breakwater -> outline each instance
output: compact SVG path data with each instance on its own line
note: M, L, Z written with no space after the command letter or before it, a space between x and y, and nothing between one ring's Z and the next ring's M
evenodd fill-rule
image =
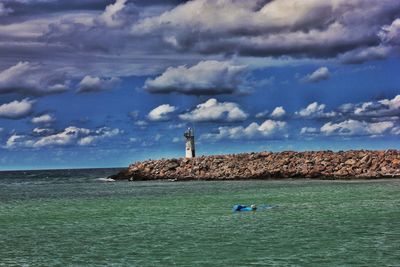
M335 151L316 151L300 152L288 151L275 153L267 152L250 153L204 156L188 159L184 158L152 160L137 162L117 174L109 177L118 180L128 180L132 181L147 180L222 180L255 179L302 178L329 179L365 179L388 178L400 178L400 150L375 151L365 150Z

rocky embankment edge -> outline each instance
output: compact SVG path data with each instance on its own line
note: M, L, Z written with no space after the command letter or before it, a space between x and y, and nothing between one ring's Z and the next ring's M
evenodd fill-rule
M224 180L302 178L329 179L367 179L390 178L400 178L400 150L394 150L376 151L360 150L334 152L330 151L321 151L299 152L288 151L276 153L266 152L235 154L207 156L203 156L190 159L185 158L152 160L137 162L115 175L108 177L117 180L127 180L131 181L150 180Z

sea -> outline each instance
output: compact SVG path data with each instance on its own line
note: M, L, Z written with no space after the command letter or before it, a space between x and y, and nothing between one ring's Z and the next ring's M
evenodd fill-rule
M155 181L132 182L124 181L111 182L105 179L108 175L116 173L117 169L88 169L84 170L61 170L0 172L0 266L400 266L400 180L360 180L338 181L295 179L243 181L191 181L187 182ZM253 212L232 212L234 204L269 206L274 207Z

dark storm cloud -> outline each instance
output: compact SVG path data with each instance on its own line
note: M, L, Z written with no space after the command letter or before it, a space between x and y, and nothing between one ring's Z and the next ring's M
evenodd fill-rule
M140 6L144 6L163 5L172 5L174 6L188 2L190 0L132 0L134 1L129 1L135 3L135 5Z
M0 3L0 17L2 16L6 16L13 12L14 12L14 10L8 7L5 7L3 3Z
M78 10L103 10L106 5L113 3L113 0L95 0L97 1L89 0L70 0L66 1L62 0L44 1L28 1L8 0L4 0L4 4L10 8L14 10L14 15L31 15L41 13L56 12L60 12Z
M153 50L161 50L171 54L175 52L198 53L209 55L218 54L264 57L268 56L279 57L283 56L321 58L331 58L344 53L343 61L347 62L368 60L368 54L374 59L380 58L383 54L359 51L380 45L383 39L378 36L384 27L388 27L400 13L400 3L392 0L386 0L377 6L372 0L364 1L358 0L348 4L345 0L335 1L310 1L305 4L300 5L295 1L282 0L276 1L239 1L227 0L221 1L195 0L188 2L175 1L167 3L179 4L175 8L153 9L160 1L143 2L139 1L117 1L109 4L104 12L83 21L72 18L52 22L40 40L49 43L56 43L87 51L118 53L123 49L130 51L138 49L145 54ZM394 44L386 42L385 46ZM108 8L113 6L118 8Z
M31 16L37 14L46 13L50 13L76 11L103 11L106 6L114 3L116 0L69 0L67 1L63 0L33 1L25 0L27 1L11 0L3 0L5 6L13 11L13 15L16 16L28 15ZM171 5L177 5L188 1L176 0L131 0L127 3L132 3L138 6Z
M300 5L295 1L282 0L276 1L239 1L227 0L221 1L195 0L190 2L180 1L165 2L157 1L119 1L102 4L108 5L104 12L93 7L99 13L83 21L72 17L50 23L48 28L39 40L52 44L58 44L89 52L116 53L138 51L148 54L154 51L162 51L166 54L173 54L177 52L198 53L209 55L219 54L264 57L270 56L274 57L289 56L294 57L331 58L340 55L340 60L346 63L358 63L373 59L383 59L393 52L391 47L398 44L392 41L383 43L382 31L393 32L391 24L400 13L400 3L392 0L384 0L377 6L372 0L348 2L344 1L311 1ZM174 8L153 8L165 3L178 5ZM91 7L82 3L75 8Z
M381 41L378 35L384 25L390 25L396 17L400 16L400 2L392 0L381 1L378 5L373 0L362 1L358 0L350 2L342 0L338 1L309 1L305 2L284 0L268 1L242 1L226 0L222 1L200 0L195 0L179 6L158 16L143 19L133 26L133 34L161 35L166 44L179 51L193 51L206 54L223 53L251 56L282 56L328 58L363 47L367 48L379 45Z
M66 73L79 81L88 74L94 77L109 77L158 74L170 66L175 67L186 64L195 64L203 60L216 60L234 55L240 56L287 58L336 58L345 63L361 63L365 61L385 58L394 54L399 50L399 27L400 1L385 0L378 2L371 0L355 0L350 2L343 0L312 0L305 2L296 0L250 1L222 0L218 1L204 0L182 1L175 0L165 1L157 0L147 1L101 0L97 1L81 0L64 1L60 0L33 1L25 0L7 0L2 2L4 11L0 17L0 71L24 61L45 63L47 70ZM176 85L172 85L167 88L158 88L161 86L148 86L148 91L177 91ZM231 86L218 88L230 94L237 90ZM209 86L209 94L218 93L215 86ZM189 93L199 91L194 85ZM3 92L12 87L3 86ZM202 86L201 91L206 92Z
M147 1L99 1L42 1L8 1L4 3L4 10L13 11L0 17L0 72L18 64L18 62L40 63L43 75L36 71L37 77L36 85L32 86L34 78L29 86L15 87L10 79L6 82L0 81L0 93L13 92L28 94L46 94L50 92L47 86L41 87L46 79L54 79L62 74L79 81L87 75L98 77L105 77L155 74L175 62L193 62L194 59L177 58L159 48L159 40L154 42L152 38L139 38L130 36L128 27L144 13L148 14L158 14L164 10L167 3L176 3L167 1L163 3L164 7L156 7L160 3L155 0L153 6ZM158 56L149 56L149 50L153 50L152 55ZM146 13L142 6L146 6ZM161 63L158 58L163 58Z

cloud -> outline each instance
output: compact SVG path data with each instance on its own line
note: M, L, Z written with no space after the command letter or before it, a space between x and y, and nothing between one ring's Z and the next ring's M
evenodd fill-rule
M355 104L349 103L343 105L339 108L346 116L354 118L361 118L365 119L378 118L384 118L400 116L400 95L397 95L391 99L383 99L378 101L374 101L359 103Z
M13 134L8 138L4 147L7 148L14 148L18 146L32 146L32 142L28 140L26 140L26 136L15 134Z
M211 98L204 103L197 105L195 109L187 113L179 115L179 118L186 121L199 122L225 121L231 122L242 121L246 120L249 115L241 109L238 104L230 102L219 102L215 99Z
M97 92L110 90L118 86L120 82L119 78L114 77L107 79L108 78L93 77L89 75L87 75L82 79L78 85L78 87L77 91L80 92Z
M312 73L303 78L304 83L305 82L312 83L316 83L321 81L326 80L330 78L330 72L328 68L326 67L320 67Z
M391 47L379 45L374 47L360 48L344 53L339 56L339 60L344 63L347 64L360 64L368 61L377 60L381 60L385 59L390 55L392 51Z
M308 118L308 119L312 118L316 119L321 118L329 118L333 117L337 115L337 113L333 111L331 112L325 112L325 109L326 105L324 104L318 104L318 102L314 102L310 104L305 108L297 112L295 112L295 115L302 118Z
M119 129L112 129L107 127L103 127L99 129L98 129L95 131L90 133L90 135L82 138L78 141L78 144L82 146L90 145L96 141L107 138L109 138L113 137L122 133L123 131Z
M285 131L287 127L287 123L282 121L266 120L260 126L258 123L254 122L250 124L246 127L241 126L233 127L218 127L218 132L216 133L203 134L200 138L201 139L221 140L226 139L250 139L279 138L286 137Z
M41 65L28 62L20 62L15 65L8 68L0 72L0 94L9 93L17 93L27 95L43 95L63 92L68 90L68 82L62 73L46 71Z
M147 42L146 38L142 38L139 42L130 36L129 31L126 27L131 24L135 23L139 16L135 3L124 0L116 0L113 4L109 4L101 14L97 12L75 12L73 16L68 14L50 22L40 36L39 41L49 44L56 44L67 50L74 51L113 53L120 54L125 48L129 47L133 53L136 49L145 50L149 47L143 47L143 42Z
M31 122L37 124L45 124L50 123L55 121L55 118L50 114L45 114L32 118Z
M177 0L165 1L121 1L101 0L97 1L77 0L63 1L8 1L3 5L15 11L1 18L0 29L1 51L8 56L2 58L2 68L16 64L15 59L42 63L49 72L56 70L57 74L73 75L73 79L87 75L95 77L119 77L135 75L154 75L160 73L170 66L176 67L185 64L191 66L201 60L229 58L234 56L238 63L244 56L248 56L248 62L256 62L255 57L269 57L262 63L274 61L287 64L295 58L322 59L349 56L348 51L355 55L368 53L372 55L373 47L377 55L390 56L397 52L396 38L392 38L400 12L400 5L398 1L382 0L378 6L375 0L333 0L319 1L313 0L305 2L282 0L268 1L204 0L182 1ZM60 81L60 86L69 87L64 81ZM384 53L377 53L383 47Z
M350 2L346 0L308 1L278 0L274 1L194 0L177 6L158 15L141 19L132 26L132 34L137 35L159 35L164 43L178 51L190 51L208 54L236 54L250 56L282 56L324 58L330 58L358 48L375 46L381 42L378 34L383 26L392 23L391 19L400 13L400 5L397 1L385 0L377 6L376 0L356 0Z
M384 44L390 44L395 46L399 46L400 44L400 18L398 18L393 21L391 25L384 25L378 35Z
M81 138L90 134L90 130L88 129L71 126L72 127L68 127L61 132L52 135L46 136L43 137L37 140L33 143L32 147L38 147L57 146L61 146L70 145L75 142Z
M390 121L371 123L363 121L354 120L350 119L339 123L335 123L329 122L325 124L320 128L321 132L327 135L341 135L345 136L364 135L369 135L374 136L383 134L389 131L394 128L394 123Z
M174 106L172 106L168 104L163 104L151 110L147 116L148 119L152 121L164 121L169 120L169 114L176 111L178 109Z
M131 137L130 139L129 137L129 141L133 143L135 143L141 140L135 137Z
M183 66L167 68L165 72L154 79L147 79L143 88L150 93L169 93L173 92L190 95L206 95L229 94L243 90L245 90L245 81L243 76L246 69L246 67L241 65L236 65L231 62L225 61L223 62L211 60L209 61L202 61L191 67Z
M108 26L111 27L115 27L120 26L124 22L119 19L118 13L122 11L125 8L127 0L115 0L117 1L113 4L108 5L105 10L99 18L102 21Z
M372 46L367 46L356 48L353 50L343 53L339 56L339 60L344 63L349 64L359 64L363 63L367 61L376 60L382 60L387 58L392 54L397 54L400 44L400 19L396 18L390 25L384 25L380 27L380 30L377 34L380 40L379 44Z
M164 136L160 134L156 134L154 137L155 142L156 141L158 141Z
M69 146L76 145L85 146L90 145L97 141L104 139L113 137L122 133L121 129L112 129L107 127L103 127L96 130L92 130L85 128L79 128L74 126L70 126L59 132L55 132L51 130L35 128L33 131L33 135L22 135L14 134L10 136L6 142L5 147L10 149L19 147L32 148L54 147L59 146Z
M10 8L4 7L6 6L2 3L0 3L0 17L3 16L7 16L8 14L13 12L14 11Z
M35 136L47 136L52 134L56 131L54 129L46 128L37 128L39 127L32 129L32 134Z
M140 112L137 110L135 110L130 112L129 111L128 115L130 118L135 119L139 118L139 116Z
M141 129L145 129L147 126L148 124L149 123L143 120L137 120L139 121L135 121L134 124L136 126L140 128Z
M273 118L277 119L280 118L284 117L286 114L286 112L282 106L278 106L280 107L276 107L273 111L270 116Z
M180 129L185 127L186 125L186 123L180 123L176 124L170 124L168 127L168 129Z
M313 135L317 133L318 133L318 129L313 127L302 127L300 131L300 134L303 135Z
M35 101L27 99L22 99L24 100L18 101L16 100L11 102L0 105L0 118L13 119L20 119L29 116L33 111L33 105Z
M400 127L395 127L391 130L391 134L396 135L400 135Z
M255 115L256 118L266 118L268 116L269 112L269 110L265 110L265 111L260 112Z

